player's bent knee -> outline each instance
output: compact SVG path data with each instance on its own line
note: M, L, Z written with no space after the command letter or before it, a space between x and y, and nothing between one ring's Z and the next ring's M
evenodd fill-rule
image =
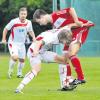
M18 56L17 55L10 57L15 61L19 60L18 59Z
M75 55L77 54L74 52L69 52L69 57Z
M76 55L78 52L80 48L78 47L74 48L72 48L68 51L68 55L69 57L73 55Z
M78 53L79 49L73 49L75 50L70 50L68 53L69 57L73 55L76 55Z

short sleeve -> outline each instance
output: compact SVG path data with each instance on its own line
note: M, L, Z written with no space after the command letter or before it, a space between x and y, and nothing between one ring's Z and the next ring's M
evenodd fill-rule
M12 20L4 27L8 30L11 30L12 26L13 28L14 22L13 20Z

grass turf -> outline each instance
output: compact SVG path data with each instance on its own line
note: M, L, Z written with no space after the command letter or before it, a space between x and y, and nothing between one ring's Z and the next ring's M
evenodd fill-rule
M17 67L15 65L14 73L12 79L7 79L7 72L8 68L9 56L2 56L4 55L0 56L0 100L100 100L100 58L93 57L89 58L81 58L81 61L85 75L85 76L87 83L83 85L79 85L74 91L68 91L64 92L58 91L56 90L60 87L59 82L58 69L57 64L54 63L48 64L43 63L42 65L42 69L39 75L30 82L24 89L24 94L15 94L14 91L22 79L20 79L16 78L16 73ZM24 69L23 72L24 74L28 72L30 68L29 62L26 59L26 64ZM74 76L75 74L73 70Z

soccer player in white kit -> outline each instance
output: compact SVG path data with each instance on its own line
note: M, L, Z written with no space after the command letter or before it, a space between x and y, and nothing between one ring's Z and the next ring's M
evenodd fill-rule
M11 57L9 64L8 77L9 78L11 78L13 71L14 66L17 60L19 60L18 65L17 76L18 78L22 78L23 77L22 72L22 70L24 66L24 62L26 54L25 44L26 36L27 38L27 33L29 33L29 34L32 38L34 42L35 38L34 32L32 26L32 24L30 20L26 19L27 15L27 9L26 7L22 7L21 9L20 7L19 13L19 17L11 20L5 27L3 31L3 35L2 40L3 43L6 43L6 36L9 30L11 30L11 32L8 42L8 46Z
M25 85L27 85L33 78L37 76L41 69L41 63L42 61L49 62L55 62L59 63L66 64L67 60L66 57L57 55L55 52L48 51L48 48L50 44L59 43L59 42L65 44L65 43L70 44L72 40L72 34L69 28L66 26L65 28L67 29L55 29L47 31L46 31L42 33L38 36L37 37L36 39L38 40L30 45L32 46L29 47L27 55L30 62L31 67L31 71L30 71L26 74L24 78L19 85L15 91L15 93L23 93L21 92ZM68 84L66 84L68 90L74 89L76 86L73 87ZM65 76L65 78L64 81L66 78Z

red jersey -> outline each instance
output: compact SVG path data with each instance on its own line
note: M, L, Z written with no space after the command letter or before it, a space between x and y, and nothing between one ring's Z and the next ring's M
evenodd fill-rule
M67 24L74 23L73 17L71 16L70 12L70 8L67 8L53 13L52 12L52 16L51 14L53 22L52 23L54 27L54 28L58 28L66 26Z
M69 24L74 23L75 23L73 18L71 14L70 13L70 8L68 8L52 13L52 18L53 22L52 23L54 27L54 28L58 28L63 27ZM79 41L83 44L85 41L87 37L89 31L89 27L94 26L94 24L91 24L87 27L81 27L73 29L72 30L73 35L72 38L73 36L73 41L77 39L78 38L82 39ZM85 20L81 18L78 18L78 20L84 23L87 23L88 21L89 20ZM65 45L64 50L66 50L67 49Z
M52 12L52 16L51 14L53 22L52 23L54 27L54 28L58 28L63 27L69 24L74 23L75 23L73 18L71 14L70 13L70 8L67 8L53 13ZM81 18L78 18L78 20L84 22L82 23L86 23L88 21Z

